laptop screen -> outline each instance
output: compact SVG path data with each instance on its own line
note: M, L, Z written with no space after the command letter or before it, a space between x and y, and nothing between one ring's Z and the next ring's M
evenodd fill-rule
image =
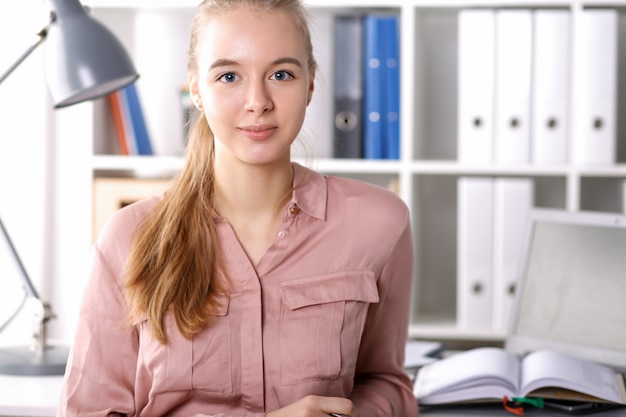
M524 246L523 261L513 317L505 345L507 349L519 354L524 354L534 350L549 348L604 363L620 369L626 369L626 216L617 214L539 209L534 209L531 214Z

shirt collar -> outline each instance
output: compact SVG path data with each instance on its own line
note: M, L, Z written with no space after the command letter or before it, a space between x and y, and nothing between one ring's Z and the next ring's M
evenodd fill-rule
M327 194L327 186L325 178L322 174L302 166L296 163L292 163L294 178L294 189L292 197L292 203L298 206L298 208L313 217L322 220L326 220Z

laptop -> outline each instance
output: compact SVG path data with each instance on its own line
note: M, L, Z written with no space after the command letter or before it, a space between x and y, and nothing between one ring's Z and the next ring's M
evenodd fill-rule
M530 214L521 257L520 274L513 313L505 341L505 349L522 356L537 349L551 349L608 365L622 372L626 372L626 215L606 213L535 208Z

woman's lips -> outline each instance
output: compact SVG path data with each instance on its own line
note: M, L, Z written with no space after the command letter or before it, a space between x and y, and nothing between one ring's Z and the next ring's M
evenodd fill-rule
M240 128L241 132L247 137L252 140L256 141L260 141L268 139L269 137L273 135L277 128L272 125L252 125L250 126L244 126Z

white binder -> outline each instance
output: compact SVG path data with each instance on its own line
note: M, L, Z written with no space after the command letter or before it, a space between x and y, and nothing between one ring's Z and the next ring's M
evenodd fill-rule
M547 10L539 9L534 12L533 21L534 34L533 63L532 107L531 161L536 164L564 164L568 162L568 127L570 122L568 105L570 76L568 68L570 59L570 12L565 10Z
M498 164L527 164L530 160L530 107L532 56L532 14L530 10L514 9L496 11L495 84L495 95L494 118L495 127L494 144L494 162Z
M457 224L458 229L457 234L457 324L460 328L469 329L491 329L492 323L492 280L493 258L493 204L494 182L492 178L472 177L460 177L458 181Z
M532 179L526 178L496 178L494 186L494 241L493 248L494 258L493 281L493 330L507 331L514 303L522 252L523 241L529 215L534 203L534 183Z
M491 10L460 10L458 16L458 144L458 153L457 158L459 162L477 164L491 163L493 159L493 113L495 38L495 12Z
M575 162L586 165L598 165L611 164L615 162L616 149L617 63L617 33L618 16L616 10L586 9L581 13L581 61L581 99L582 113L579 118L579 133L574 152Z

